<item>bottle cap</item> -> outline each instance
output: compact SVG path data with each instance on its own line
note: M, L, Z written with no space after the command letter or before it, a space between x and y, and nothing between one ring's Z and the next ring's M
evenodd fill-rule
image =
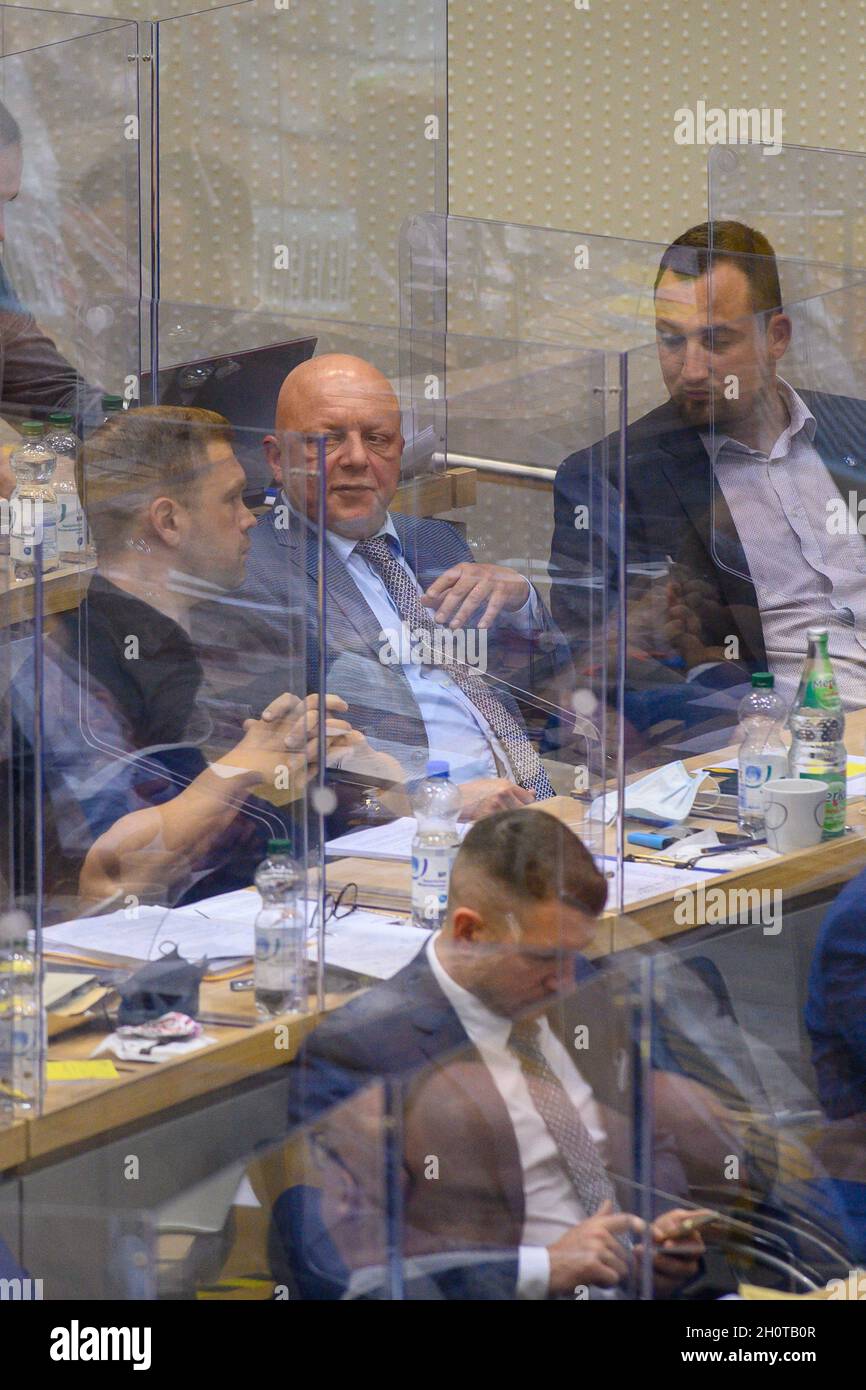
M774 674L767 672L753 673L751 680L752 687L758 689L772 689L774 686Z
M427 769L426 774L428 778L443 777L448 778L450 771L450 766L448 762L444 760L429 760L427 764Z
M102 398L102 409L107 412L113 412L122 411L124 407L124 401L122 396L112 395L104 395Z
M829 630L825 627L809 627L807 630L807 641L820 641L829 637Z
M32 420L26 420L21 425L21 431L22 435L29 437L41 436L44 429L43 422Z
M283 855L291 855L293 851L293 846L291 841L287 839L273 839L268 841L267 851L268 855L274 854Z
M71 412L59 411L50 413L49 417L49 421L54 424L71 426L73 419Z

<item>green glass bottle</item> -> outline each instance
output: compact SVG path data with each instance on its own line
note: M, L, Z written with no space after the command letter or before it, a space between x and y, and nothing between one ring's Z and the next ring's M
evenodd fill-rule
M844 741L844 711L828 650L828 629L815 627L807 630L808 651L798 691L792 706L789 722L793 738L789 756L790 775L824 781L828 784L823 835L825 840L845 834L847 807L847 757Z

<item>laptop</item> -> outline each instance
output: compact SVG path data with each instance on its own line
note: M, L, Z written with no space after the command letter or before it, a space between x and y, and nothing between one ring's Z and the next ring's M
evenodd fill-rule
M282 342L229 354L222 354L160 369L158 373L158 397L154 400L152 372L142 372L140 405L179 405L211 410L223 415L238 432L236 451L248 477L247 502L259 501L272 480L261 450L261 436L273 428L278 395L285 377L297 366L313 356L317 341L314 336ZM245 440L244 431L257 432Z

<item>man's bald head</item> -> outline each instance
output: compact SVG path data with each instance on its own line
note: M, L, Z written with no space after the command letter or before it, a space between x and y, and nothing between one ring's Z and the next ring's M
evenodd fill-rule
M329 529L349 538L372 536L381 527L398 484L403 444L398 400L387 378L368 361L346 354L326 354L298 365L285 379L277 403L276 434L265 438L265 451L276 480L282 484L294 506L315 520L318 499L318 463L324 438L326 477L326 523ZM305 467L293 466L289 442L294 434L304 437Z
M309 433L307 422L310 412L318 409L322 403L347 402L361 397L381 409L395 413L399 426L399 403L390 382L378 368L361 358L347 354L332 353L310 359L298 365L284 380L277 403L276 429L301 433Z

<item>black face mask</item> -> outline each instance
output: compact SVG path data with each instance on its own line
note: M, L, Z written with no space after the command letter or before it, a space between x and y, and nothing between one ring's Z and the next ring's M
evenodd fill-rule
M199 987L207 966L206 959L198 963L189 962L180 957L176 947L159 959L148 963L117 987L121 1000L118 1016L118 1025L133 1025L153 1021L170 1012L178 1012L194 1018L199 1008Z

